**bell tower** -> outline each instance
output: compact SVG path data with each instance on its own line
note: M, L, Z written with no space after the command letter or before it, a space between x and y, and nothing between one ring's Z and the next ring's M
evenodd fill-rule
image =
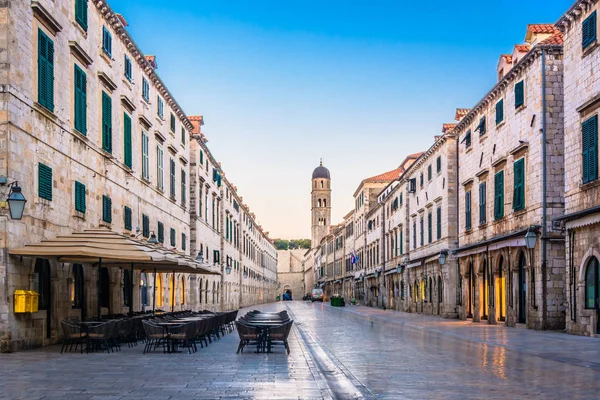
M329 170L323 166L322 159L320 165L313 171L312 178L311 203L311 248L318 246L321 239L328 234L331 223L331 182Z

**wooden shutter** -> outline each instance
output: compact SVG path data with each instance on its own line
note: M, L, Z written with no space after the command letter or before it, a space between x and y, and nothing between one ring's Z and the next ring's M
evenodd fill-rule
M148 216L144 214L142 216L142 235L147 238L150 234L149 229L150 222L149 220L149 216Z
M53 182L52 175L52 168L49 167L39 162L38 167L38 193L39 197L52 201Z
M111 223L112 221L112 203L111 199L107 196L103 194L102 201L102 217L104 222Z
M496 103L496 123L497 125L501 123L504 119L503 112L503 98Z
M487 209L486 211L487 205L486 203L487 199L487 191L486 182L482 182L479 186L479 216L480 220L479 222L480 224L484 224L486 223Z
M172 132L175 132L175 123L176 125L175 116L172 114L171 113L170 120L170 128Z
M124 228L127 230L131 230L132 228L132 211L130 207L126 206L124 206Z
M159 221L157 225L158 229L157 228L158 232L157 238L160 243L164 243L164 227L163 223Z
M75 109L74 116L75 121L74 125L76 130L85 135L87 132L87 103L86 99L87 81L86 74L79 66L75 64L74 69L75 92L74 105Z
M583 21L582 26L582 47L585 48L594 42L596 39L597 24L596 21L596 11L595 11Z
M112 99L107 93L103 91L102 94L102 149L109 153L112 153Z
M103 25L103 44L102 48L105 53L110 57L112 57L112 37L110 33L107 28Z
M54 79L54 45L52 40L40 29L38 29L38 103L52 112L54 107L53 101L54 93L53 87Z
M441 214L442 212L441 207L438 207L437 210L437 238L438 240L441 239L442 235L442 223Z
M170 231L170 245L174 247L176 246L176 233L174 228L171 228Z
M470 230L472 226L471 215L471 191L469 191L465 193L465 224L466 230Z
M181 239L182 241L181 246L182 250L186 251L186 237L185 233L182 233L181 235Z
M432 214L430 211L428 214L428 242L431 243L433 239L433 235L432 218Z
M524 159L522 158L514 162L514 175L513 206L513 210L517 211L524 208L524 178L525 180L524 171Z
M131 117L126 113L124 113L124 163L127 167L132 168L132 134Z
M84 213L86 212L86 189L85 185L77 181L75 183L75 210Z
M494 186L495 184L494 192L494 196L495 200L494 205L494 217L496 220L502 218L504 215L504 173L505 172L501 171L497 173L496 172Z
M75 18L77 22L86 32L88 27L88 0L76 0L75 5Z
M597 149L598 137L598 117L597 115L583 122L582 127L582 178L584 184L595 180L598 178L598 153Z
M515 108L517 108L523 105L524 103L524 81L519 81L519 82L515 84Z

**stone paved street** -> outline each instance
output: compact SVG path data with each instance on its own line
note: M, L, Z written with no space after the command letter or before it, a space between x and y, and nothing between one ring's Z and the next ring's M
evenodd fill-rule
M521 399L534 398L557 399L597 399L600 392L600 346L599 340L553 332L540 332L465 322L359 307L334 308L320 303L289 302L253 307L267 311L288 309L297 323L292 333L291 354L287 357L279 347L275 354L261 355L246 352L236 356L237 334L232 333L193 354L142 354L143 347L127 348L116 354L59 354L59 347L0 355L0 397L14 399L136 399L199 398L203 399L236 398L286 399L305 398L452 399Z

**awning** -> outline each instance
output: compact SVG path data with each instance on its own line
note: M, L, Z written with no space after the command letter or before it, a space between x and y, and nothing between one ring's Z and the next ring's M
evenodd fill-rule
M408 263L406 266L406 268L411 268L419 266L421 266L422 262L420 261L414 261L416 262Z
M221 274L217 269L206 264L201 264L192 258L182 253L158 245L154 245L117 233L105 228L99 228L77 232L17 248L9 250L9 255L22 256L55 258L60 262L83 263L96 263L101 261L103 265L118 266L132 266L137 270L146 270L155 269L161 272L175 272L209 274Z

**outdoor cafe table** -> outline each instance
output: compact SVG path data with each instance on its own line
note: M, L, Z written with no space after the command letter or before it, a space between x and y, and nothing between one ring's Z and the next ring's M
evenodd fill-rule
M284 323L281 319L275 320L253 320L245 320L245 324L253 327L260 331L259 335L260 339L257 343L257 353L261 352L260 348L263 348L263 352L266 344L267 348L267 353L271 353L270 342L270 329L274 327L278 327Z
M170 331L169 333L169 328L175 327L179 327L183 324L179 322L157 322L156 324L157 326L161 326L163 329L165 334L165 338L169 337ZM175 350L177 349L173 343L173 349L171 349L171 344L170 346L168 339L167 341L167 352L170 353L179 352Z

